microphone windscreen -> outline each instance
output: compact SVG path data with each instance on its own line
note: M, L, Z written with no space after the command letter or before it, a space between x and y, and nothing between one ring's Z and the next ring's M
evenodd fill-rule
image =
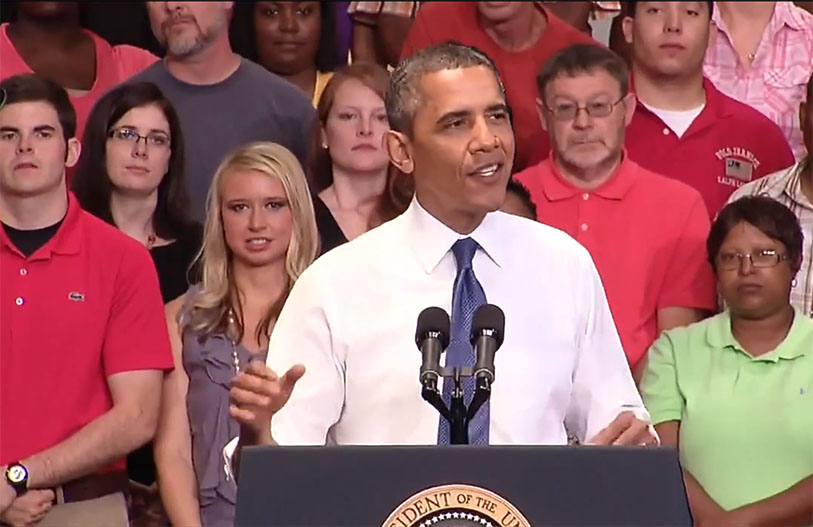
M494 330L494 337L497 342L498 347L502 344L505 322L505 317L503 312L498 306L491 304L484 304L477 309L473 315L472 328L472 336L479 336L484 329Z
M415 338L417 346L420 348L423 340L429 332L436 332L440 334L439 338L442 344L444 349L448 346L450 322L449 316L444 309L437 307L428 307L421 312L418 317Z

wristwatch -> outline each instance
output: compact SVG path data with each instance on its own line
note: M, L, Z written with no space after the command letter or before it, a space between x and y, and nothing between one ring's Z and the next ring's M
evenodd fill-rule
M8 465L5 472L5 479L14 490L17 496L24 494L28 489L28 483L29 473L26 467L18 462L13 462Z

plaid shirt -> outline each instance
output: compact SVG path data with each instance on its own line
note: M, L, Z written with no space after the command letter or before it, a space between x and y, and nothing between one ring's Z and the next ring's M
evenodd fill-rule
M734 48L719 9L715 9L712 22L718 33L706 54L704 71L720 91L731 97L754 107L777 123L787 138L797 160L802 159L806 154L800 128L798 112L800 103L805 100L807 82L813 72L813 15L787 1L780 1L775 4L774 12L750 67L743 64Z
M800 177L808 177L804 170L805 164L813 161L808 158L794 165L788 169L775 173L743 186L733 193L729 202L744 196L763 195L773 198L789 208L799 220L804 237L802 266L796 276L796 284L791 291L791 304L807 315L813 317L813 204L801 193Z

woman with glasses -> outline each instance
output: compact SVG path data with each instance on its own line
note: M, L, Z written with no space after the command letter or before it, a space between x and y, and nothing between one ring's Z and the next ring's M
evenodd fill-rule
M79 166L72 182L72 188L80 204L84 209L142 243L150 253L156 267L164 303L168 302L184 293L191 282L197 281L196 274L190 267L201 245L202 227L188 219L184 178L184 142L176 112L157 86L150 82L118 86L101 97L89 114ZM128 455L127 466L130 477L132 501L131 515L136 526L163 514L155 485L156 478L151 443Z
M202 280L182 297L167 305L167 319L176 368L165 380L162 408L155 444L161 496L173 526L233 526L236 498L234 482L227 480L223 467L222 450L239 432L239 424L229 417L229 392L231 379L253 359L265 361L272 328L296 280L315 258L318 251L318 238L311 197L304 174L294 155L282 146L272 143L253 143L240 148L223 160L216 172L209 193L203 246L200 259Z
M649 351L649 363L642 382L642 395L663 444L678 447L693 516L698 525L810 525L813 510L813 321L791 306L788 297L801 261L802 233L796 217L788 208L769 197L740 198L721 210L707 239L707 255L716 275L718 290L728 307L722 313L690 326L664 332Z
M156 266L164 300L168 302L184 293L190 283L188 270L201 244L202 228L188 219L184 172L184 143L179 120L173 107L157 86L150 82L118 86L102 97L94 107L89 117L79 165L72 187L81 207L142 243L150 251Z

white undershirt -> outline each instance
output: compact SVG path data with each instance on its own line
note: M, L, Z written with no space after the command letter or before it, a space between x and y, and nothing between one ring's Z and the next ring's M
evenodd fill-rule
M678 137L682 136L705 107L705 103L697 108L683 111L675 111L656 108L642 102L643 105L662 120Z

